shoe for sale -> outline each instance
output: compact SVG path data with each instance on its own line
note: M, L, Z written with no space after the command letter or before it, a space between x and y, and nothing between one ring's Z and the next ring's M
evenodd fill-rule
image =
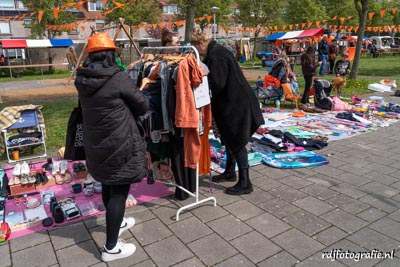
M22 174L24 175L21 175L21 178L20 183L24 185L24 184L28 184L29 183L28 176L30 175L26 174Z
M123 239L119 239L116 245L113 249L109 250L107 250L105 246L101 257L104 262L107 262L128 257L134 253L136 249L136 246L132 243L126 243Z
M53 176L59 173L60 171L60 163L59 161L55 161L54 163L53 161L52 174Z
M28 174L28 183L32 184L36 182L36 179L34 175L30 174Z
M135 225L135 219L133 217L129 217L127 218L123 218L123 220L120 227L119 234L118 236L121 236L123 232L131 228Z
M30 169L28 163L27 163L24 161L21 166L21 171L20 169L21 176L24 175L29 175L30 171Z
M60 174L62 175L66 175L65 174L68 169L68 161L66 160L61 160L59 163Z
M21 164L19 163L17 163L14 167L12 174L14 176L20 176L21 174Z

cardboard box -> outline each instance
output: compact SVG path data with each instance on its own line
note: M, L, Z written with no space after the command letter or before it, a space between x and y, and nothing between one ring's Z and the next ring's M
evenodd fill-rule
M79 180L86 179L88 174L88 171L86 170L84 171L74 172L74 178Z
M10 188L11 194L9 195L18 195L30 192L36 191L35 184L31 183L33 184L25 184L11 185Z
M44 182L35 185L36 187L36 189L40 189L55 185L56 185L55 178L51 176L48 175L47 178L48 176L48 181L46 183L42 183Z

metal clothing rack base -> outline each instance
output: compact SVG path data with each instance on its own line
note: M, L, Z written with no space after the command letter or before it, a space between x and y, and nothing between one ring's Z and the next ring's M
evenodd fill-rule
M210 201L214 202L213 206L216 207L216 197L210 197L203 199L199 200L199 171L198 173L199 167L197 163L196 172L196 189L194 193L190 191L183 187L171 182L162 182L165 184L177 187L185 192L191 196L195 198L195 202L186 205L179 208L176 214L176 221L179 221L179 217L181 212L185 210L206 202ZM142 55L145 55L147 51L154 54L155 53L159 54L161 52L166 53L167 51L171 51L175 54L178 49L187 53L189 49L195 54L198 64L200 64L200 59L199 54L197 50L194 46L167 46L165 47L144 47L142 50Z

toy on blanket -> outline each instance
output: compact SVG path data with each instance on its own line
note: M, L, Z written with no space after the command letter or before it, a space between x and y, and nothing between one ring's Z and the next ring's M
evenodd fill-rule
M393 80L383 79L379 81L380 84L394 88L397 88L396 80Z

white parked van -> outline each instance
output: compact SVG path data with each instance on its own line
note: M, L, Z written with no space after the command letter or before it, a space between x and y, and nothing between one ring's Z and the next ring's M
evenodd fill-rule
M379 49L387 50L391 49L391 45L394 44L394 40L393 37L389 36L373 36L369 38L371 39L369 40L377 42L376 43L376 48Z

